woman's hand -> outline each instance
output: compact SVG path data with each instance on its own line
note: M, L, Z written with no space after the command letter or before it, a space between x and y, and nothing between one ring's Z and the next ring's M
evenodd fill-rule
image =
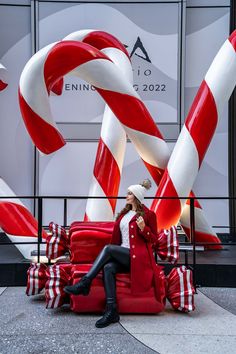
M145 227L145 223L143 217L141 216L139 216L136 221L137 224L140 230L143 231Z

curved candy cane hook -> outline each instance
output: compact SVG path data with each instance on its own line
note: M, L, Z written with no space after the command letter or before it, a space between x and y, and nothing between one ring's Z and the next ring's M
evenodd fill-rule
M156 126L145 106L131 85L124 76L120 69L104 54L93 47L83 43L68 41L58 43L48 46L39 52L29 61L24 70L20 80L19 95L22 114L31 137L38 148L45 153L49 153L55 151L64 145L64 141L61 141L61 134L57 131L50 109L48 94L59 79L70 72L80 77L94 86L99 93L109 105L112 110L123 126L149 170L160 176L168 160L169 152L160 132ZM40 82L34 87L33 83L37 78ZM50 125L50 131L45 130L46 126ZM35 65L35 59L42 65ZM56 143L52 144L55 136ZM157 151L162 151L158 155Z

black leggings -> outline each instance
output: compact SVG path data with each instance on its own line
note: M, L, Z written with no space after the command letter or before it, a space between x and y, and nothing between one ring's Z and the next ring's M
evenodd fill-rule
M103 249L98 256L94 262L92 267L86 275L90 280L94 279L101 269L103 269L103 279L106 296L106 300L107 304L116 303L116 273L120 272L125 273L129 272L130 268L130 250L124 247L116 245L106 245Z

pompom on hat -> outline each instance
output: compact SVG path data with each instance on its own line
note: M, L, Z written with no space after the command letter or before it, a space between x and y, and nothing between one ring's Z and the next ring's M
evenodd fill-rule
M132 185L128 187L128 191L132 192L137 199L141 202L143 201L145 195L147 190L151 188L151 181L149 179L145 179L141 184Z

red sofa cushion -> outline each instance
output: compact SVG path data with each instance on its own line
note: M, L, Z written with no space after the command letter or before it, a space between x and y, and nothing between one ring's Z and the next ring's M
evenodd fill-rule
M121 313L158 313L164 310L165 302L161 303L156 300L154 292L154 288L152 288L147 292L139 296L135 296L131 294L130 285L130 274L117 274L116 280L117 288L117 301L120 314ZM82 313L91 312L100 313L104 311L105 305L105 295L102 278L101 272L93 281L90 293L88 296L83 296L81 295L77 296L71 295L71 308L74 312L78 312ZM74 283L80 280L82 276L84 276L91 266L91 264L75 265L72 270L72 277Z

